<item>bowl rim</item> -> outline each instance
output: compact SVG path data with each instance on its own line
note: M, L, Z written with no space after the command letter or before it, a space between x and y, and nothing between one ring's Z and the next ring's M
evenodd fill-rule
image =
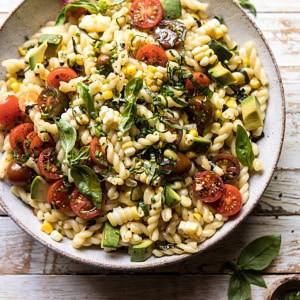
M0 196L0 205L8 216L24 231L41 244L57 253L75 261L100 269L114 271L142 271L151 270L155 268L161 268L173 265L187 260L200 254L217 245L221 241L225 239L228 235L236 230L240 225L250 214L256 206L269 184L276 169L282 151L286 124L286 109L285 96L281 73L273 52L268 42L260 29L252 17L250 17L240 5L233 0L230 0L231 4L235 5L241 12L244 18L248 19L262 40L269 54L276 71L276 73L280 90L281 100L282 118L281 123L282 125L280 135L280 141L274 164L268 178L263 186L261 195L255 199L247 209L243 218L237 221L234 227L230 228L219 238L215 242L210 242L212 237L206 240L205 247L201 247L202 244L198 244L198 252L192 254L174 255L172 261L165 261L162 259L154 263L145 261L141 263L134 263L123 266L112 265L108 262L104 263L100 262L92 262L92 261L72 254L49 243L39 235L35 234L29 227L11 214L2 198ZM14 16L17 12L17 10L28 0L22 0L9 15L5 22L0 26L0 30L4 27L8 20Z

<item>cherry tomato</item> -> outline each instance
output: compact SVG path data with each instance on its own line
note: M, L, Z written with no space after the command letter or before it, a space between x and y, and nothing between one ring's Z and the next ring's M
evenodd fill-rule
M72 190L68 189L65 185L63 181L64 180L58 180L53 183L50 186L47 193L47 199L48 203L55 207L58 210L62 212L71 212L70 202L70 198L69 198L72 193Z
M35 175L34 171L30 168L24 165L23 166L17 163L13 160L9 164L6 170L6 176L10 183L20 186L27 186L33 179Z
M31 123L23 123L25 124L21 124L13 128L10 133L9 140L10 144L13 150L17 145L18 144L23 143L23 142L28 134L34 130L34 125Z
M166 67L165 66L167 65L168 59L166 54L163 48L159 46L151 44L150 44L143 46L137 53L136 58L137 60L142 61L149 65Z
M61 178L62 176L60 169L59 171L59 166L60 164L57 159L57 156L55 152L54 148L47 148L41 152L38 159L38 166L40 171L43 176L50 180L57 180Z
M21 112L18 101L19 101L18 98L12 95L10 96L8 96L5 100L0 103L0 124L6 125L12 122L17 119Z
M240 173L240 165L238 160L233 155L225 153L223 153L215 156L212 160L212 162L222 169L224 173L223 177L224 181L232 181L236 179Z
M235 186L228 184L224 184L224 191L222 197L217 201L213 203L212 204L213 208L219 213L226 217L235 215L236 214L241 210L242 206L242 197L240 192Z
M133 25L134 25L141 28L151 28L155 26L162 20L163 16L163 8L159 0L135 0L132 4L130 10L130 14Z
M32 131L34 132L29 133L25 139L23 143L23 148L25 153L29 151L30 151L30 154L35 156L36 157L46 148L53 147L54 145L53 141L51 140L47 142L42 141L36 132Z
M72 69L68 67L58 67L54 69L53 69L48 76L47 81L48 86L57 87L59 87L61 81L65 82L69 82L70 80L78 77L77 73Z
M203 86L207 86L208 87L210 83L210 80L208 76L201 72L197 72L193 73L193 80L187 79L185 86L189 93L191 94L197 91L198 90L197 85ZM194 84L193 81L197 83L197 84ZM200 93L201 95L201 92Z
M108 164L106 155L103 150L100 144L99 143L99 139L98 137L94 137L91 142L89 152L89 154L92 160L96 165L102 169L104 169L108 167Z
M72 198L70 203L72 211L78 216L81 218L86 219L91 219L97 217L100 213L100 212L88 198L81 194L79 190L75 188L72 194Z
M170 161L170 163L163 166L163 167L165 170L169 170L173 172L178 175L181 175L189 171L192 165L191 161L190 160L187 156L180 152L176 152L177 157L177 161L176 162L172 161Z
M224 186L222 178L216 174L213 174L209 171L203 171L203 172L196 174L193 184L193 189L196 199L208 203L217 201L222 195L224 190Z

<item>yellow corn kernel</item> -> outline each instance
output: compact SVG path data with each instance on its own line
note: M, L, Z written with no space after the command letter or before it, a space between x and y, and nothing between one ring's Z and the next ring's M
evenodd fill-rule
M103 94L103 98L106 100L110 100L109 99L113 98L113 92L111 90L107 90L109 91L105 91Z
M188 151L186 154L186 155L189 159L193 159L197 158L198 155L196 155L198 154L192 151Z
M243 58L242 63L244 68L248 68L250 66L250 62L249 58Z
M11 84L15 82L17 82L16 78L12 77L10 77L7 81L6 83L8 87L11 87Z
M25 56L27 54L28 50L26 47L20 47L19 46L18 51L21 56Z
M222 117L222 111L220 110L216 110L215 114L215 118L218 119Z
M125 75L129 76L130 77L134 77L136 75L137 71L137 67L134 65L131 64L129 65L124 68L124 71Z
M147 70L152 73L156 73L157 72L157 68L153 66L151 66L151 65L147 67Z
M185 124L189 124L188 116L185 112L181 117L181 118L184 123Z
M252 78L254 79L251 79L250 83L250 87L253 89L258 89L261 85L260 81L256 78Z
M20 91L20 89L21 83L16 81L17 82L13 82L11 85L11 89L14 90L12 91L16 93Z
M75 58L75 61L77 65L82 66L84 63L82 55L78 54L77 54Z
M235 108L236 106L236 101L232 98L226 102L226 106L229 108Z
M193 129L189 131L189 134L193 135L194 137L198 137L198 133L197 129Z
M201 216L199 213L193 213L194 218L198 221L200 221L202 217Z
M53 230L53 226L49 223L50 222L44 221L41 227L41 231L43 231L49 235L50 235Z

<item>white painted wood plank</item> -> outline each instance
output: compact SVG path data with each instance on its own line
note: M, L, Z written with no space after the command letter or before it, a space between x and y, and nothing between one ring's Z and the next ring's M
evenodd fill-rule
M258 12L258 13L263 12L292 12L292 13L296 12L300 12L300 4L299 0L277 0L273 1L257 0L251 0L251 1L255 6Z

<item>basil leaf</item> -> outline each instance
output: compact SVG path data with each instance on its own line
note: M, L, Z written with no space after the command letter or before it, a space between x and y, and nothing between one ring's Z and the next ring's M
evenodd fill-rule
M70 165L74 165L78 164L81 160L87 159L89 156L89 146L84 146L78 151L75 147L71 153L71 159L69 161Z
M281 241L281 236L265 236L255 240L245 247L241 253L238 259L238 265L244 270L262 270L268 267L278 254L280 249Z
M97 5L90 2L86 0L79 0L72 3L70 3L63 7L63 8L58 15L56 19L55 25L58 26L58 25L62 25L66 22L67 18L67 13L73 9L76 8L82 8L86 9L89 13L98 13L99 11L99 9Z
M237 126L236 143L236 152L238 160L245 166L251 168L254 160L254 155L251 142L245 129L240 125Z
M250 271L246 272L242 272L242 274L249 284L259 286L265 288L267 288L266 284L263 278L260 274L253 272L249 272Z
M250 285L246 279L243 276L236 272L231 276L228 291L228 300L246 300L250 297L251 291Z
M134 117L136 114L136 104L134 103L127 103L123 112L120 120L119 127L120 131L125 132L129 130L132 126L134 122Z
M88 167L83 165L76 165L71 167L71 176L73 177L75 184L81 193L92 201L96 208L100 210L101 209L102 199L102 192L100 180L94 171Z
M63 148L66 153L66 155L71 152L75 145L77 137L77 133L75 128L70 125L69 123L62 119L60 119L59 122L56 122L56 126L57 125L61 143L62 148Z
M128 82L125 89L125 97L127 101L128 102L135 102L143 86L143 80L140 78L134 78Z
M238 0L238 3L244 8L248 10L255 16L257 15L257 12L255 6L248 0Z
M84 83L79 83L77 89L78 92L80 97L82 98L85 104L85 106L89 115L93 118L95 117L95 108L94 103L92 98L92 94L88 84Z
M110 8L111 6L110 2L109 4L106 0L99 0L98 4L99 8L101 14L105 14Z

